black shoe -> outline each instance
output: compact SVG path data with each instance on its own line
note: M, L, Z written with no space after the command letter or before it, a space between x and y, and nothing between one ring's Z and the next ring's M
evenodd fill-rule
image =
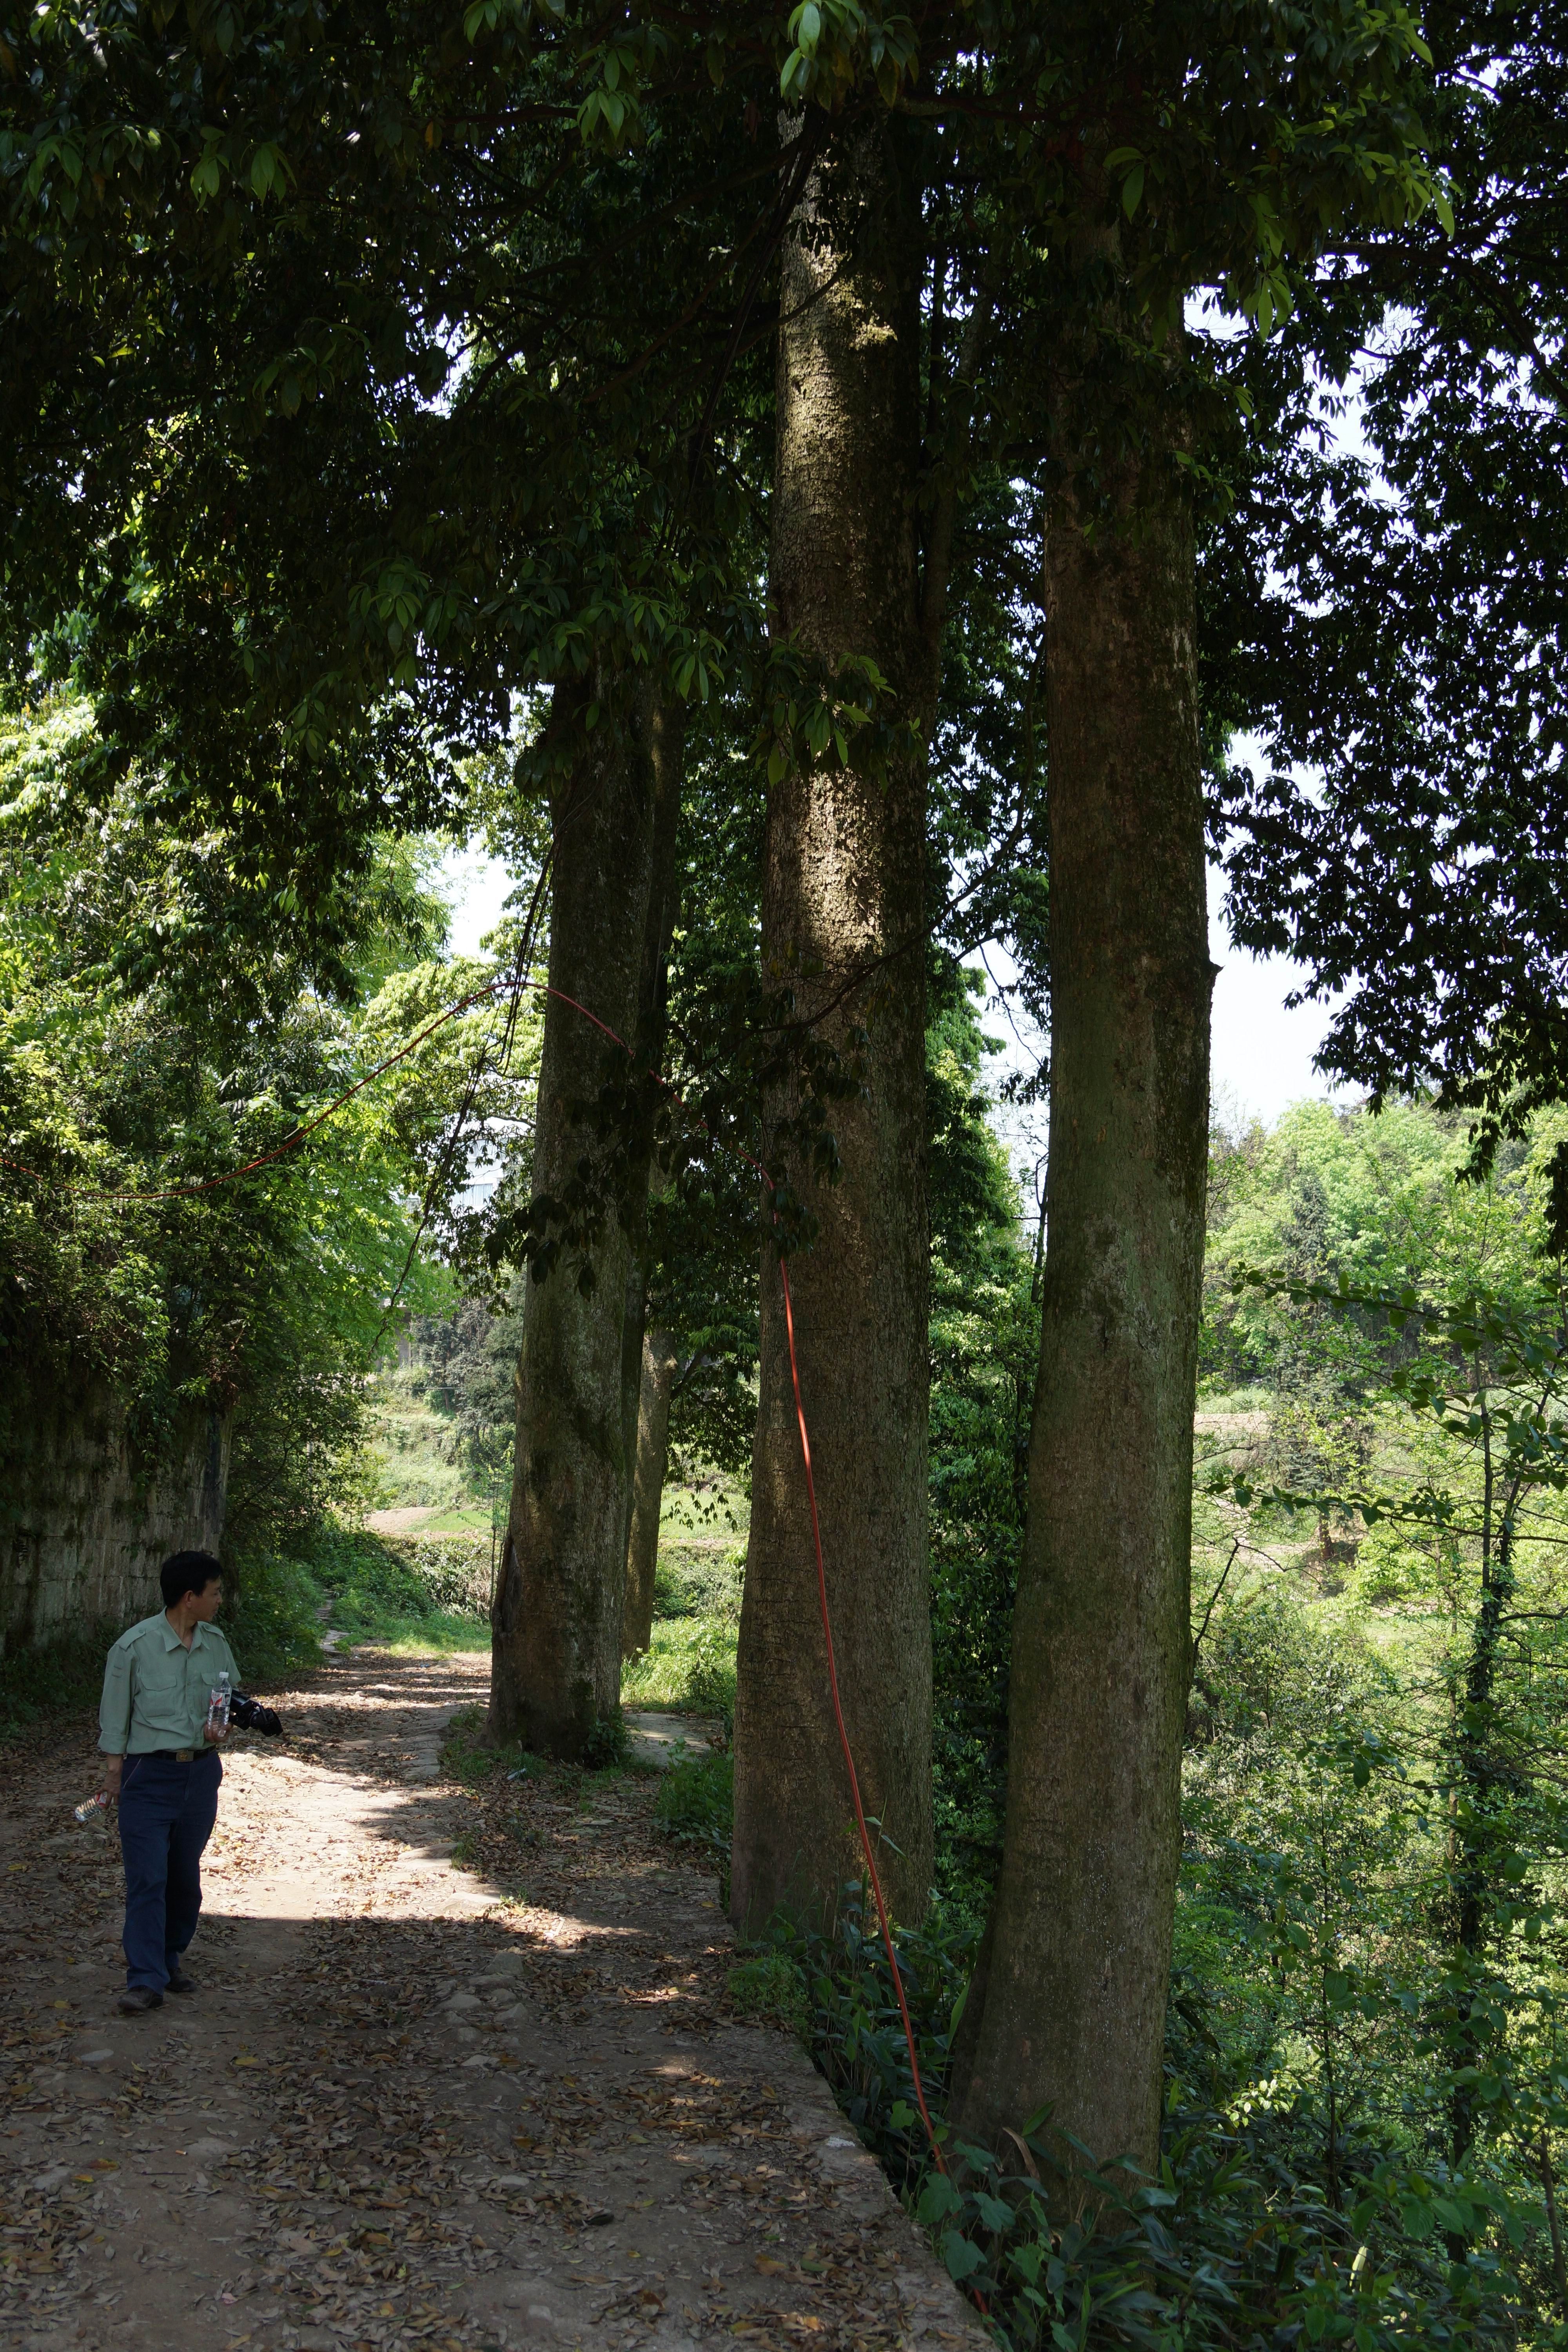
M131 1987L119 1997L118 2006L120 2012L128 2015L140 2014L163 2006L163 1994L153 1987Z
M197 1981L184 1973L176 1960L172 1966L165 1990L177 1995L195 1992L198 1988Z

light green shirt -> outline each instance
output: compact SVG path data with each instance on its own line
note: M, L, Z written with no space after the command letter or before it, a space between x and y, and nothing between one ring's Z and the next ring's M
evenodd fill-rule
M202 1748L211 1690L222 1672L229 1674L231 1689L238 1687L238 1668L225 1636L212 1623L197 1622L188 1651L162 1612L130 1628L110 1648L107 1660L100 1711L100 1750L113 1756Z

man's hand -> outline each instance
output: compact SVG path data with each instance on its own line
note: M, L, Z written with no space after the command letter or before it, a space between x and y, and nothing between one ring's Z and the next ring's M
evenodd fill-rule
M104 1758L100 1792L104 1794L112 1801L119 1798L123 1762L122 1757L117 1755Z
M204 1737L206 1745L215 1747L222 1744L230 1735L232 1725L226 1721L219 1727L209 1723L205 1731Z

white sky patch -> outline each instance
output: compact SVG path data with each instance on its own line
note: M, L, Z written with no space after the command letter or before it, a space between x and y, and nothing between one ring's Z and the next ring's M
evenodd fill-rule
M1211 1096L1226 1125L1245 1124L1254 1117L1271 1126L1292 1106L1303 1100L1354 1101L1355 1093L1335 1087L1311 1064L1342 996L1287 1009L1285 999L1309 977L1304 969L1285 956L1257 958L1232 944L1222 909L1226 880L1218 868L1208 869L1210 956L1219 969L1213 997Z
M481 838L476 835L463 849L451 849L442 860L437 887L451 908L450 950L456 957L478 957L484 936L499 925L513 879L505 863L489 856Z

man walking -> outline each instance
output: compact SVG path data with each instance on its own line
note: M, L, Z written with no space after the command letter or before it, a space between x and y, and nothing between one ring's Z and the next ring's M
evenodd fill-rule
M161 2007L165 1989L177 1994L195 1990L180 1961L195 1930L201 1906L200 1858L214 1827L222 1770L216 1747L227 1734L227 1725L208 1727L210 1696L223 1675L234 1691L239 1679L233 1654L214 1622L223 1598L220 1561L204 1551L181 1551L165 1561L159 1574L164 1609L125 1632L108 1653L100 1713L100 1748L107 1757L103 1790L118 1803L126 1885L124 1942L128 1985L118 2004L122 2013L134 2014Z

